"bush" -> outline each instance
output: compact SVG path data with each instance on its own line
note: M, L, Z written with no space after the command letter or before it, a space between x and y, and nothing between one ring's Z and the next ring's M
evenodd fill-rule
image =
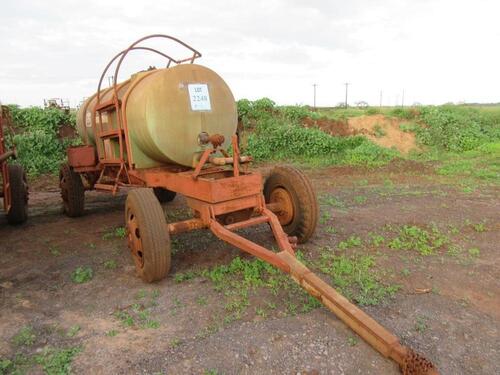
M316 128L307 129L297 124L291 124L281 120L270 118L259 122L254 132L249 136L247 146L245 150L257 160L279 160L316 161L321 158L327 164L344 163L362 165L376 165L386 163L396 156L397 152L377 146L364 137L359 136L347 137L337 137L331 136Z
M420 119L426 125L417 129L417 138L423 144L429 146L433 146L447 151L460 152L471 150L476 148L482 144L500 139L500 119L486 115L473 108L465 108L453 106L441 106L439 107L422 107Z
M75 126L75 114L69 114L58 109L52 108L43 109L38 107L21 108L12 104L9 108L16 133L7 137L7 145L10 147L13 143L16 147L18 155L18 159L29 175L37 175L45 173L57 173L59 166L65 159L65 150L71 144L79 142L79 138L72 140L60 140L58 137L59 128L63 125Z

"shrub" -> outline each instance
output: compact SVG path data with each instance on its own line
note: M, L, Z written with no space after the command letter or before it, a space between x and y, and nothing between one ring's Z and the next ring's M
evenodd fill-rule
M16 130L16 134L7 137L7 145L10 147L13 143L16 147L19 161L24 167L29 175L38 175L44 173L57 173L59 166L65 159L65 151L68 146L79 141L79 139L69 140L60 140L58 137L58 131L61 125L75 126L75 115L66 113L58 109L51 108L45 109L37 107L23 108L13 105L9 107L14 126Z

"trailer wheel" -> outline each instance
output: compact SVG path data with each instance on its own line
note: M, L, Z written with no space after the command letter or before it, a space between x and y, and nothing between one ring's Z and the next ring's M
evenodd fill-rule
M307 242L314 232L317 224L319 210L315 193L309 180L300 170L289 166L280 166L274 168L271 172L264 185L264 194L266 203L280 203L280 210L276 214L285 232L290 236L296 236L299 243Z
M131 190L127 196L126 203L125 216L127 231L128 244L131 251L138 275L146 282L154 282L162 279L167 275L170 268L171 260L171 251L170 238L164 213L161 206L152 189L146 188Z
M26 175L22 166L18 165L8 165L8 169L10 185L11 202L11 206L6 216L9 224L14 225L23 223L27 220L28 212L28 187Z
M153 189L154 193L160 203L166 203L171 201L175 198L176 194L177 193L164 188L158 187L154 188Z
M80 175L72 170L68 164L63 164L61 167L59 176L60 180L61 195L63 202L63 210L66 215L70 217L77 217L83 215L84 209L85 190L81 179Z

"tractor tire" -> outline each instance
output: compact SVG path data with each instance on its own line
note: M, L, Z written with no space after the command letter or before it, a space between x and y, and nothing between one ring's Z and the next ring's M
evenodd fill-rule
M171 244L165 216L162 208L152 189L148 188L142 188L129 191L126 201L125 216L128 244L132 254L138 276L144 281L149 283L163 279L169 272L171 264Z
M22 166L18 165L8 165L8 169L10 185L11 202L11 206L6 216L9 224L14 225L22 224L27 220L28 214L28 188L26 175Z
M152 189L155 195L160 203L165 203L170 202L175 198L176 194L177 193L164 188L158 187Z
M62 164L60 171L60 181L61 195L63 202L63 212L69 217L78 217L84 214L84 210L85 191L81 177L78 173L74 172L68 164Z
M288 166L278 166L272 170L264 185L264 195L266 203L275 203L279 202L282 206L282 210L276 214L285 232L290 236L296 236L299 243L305 243L314 233L318 220L319 210L316 195L309 179L298 169Z

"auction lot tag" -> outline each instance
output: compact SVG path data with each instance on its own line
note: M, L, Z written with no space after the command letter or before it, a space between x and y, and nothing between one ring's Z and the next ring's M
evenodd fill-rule
M208 88L208 84L188 84L188 88L191 106L192 111L211 111L211 106Z

